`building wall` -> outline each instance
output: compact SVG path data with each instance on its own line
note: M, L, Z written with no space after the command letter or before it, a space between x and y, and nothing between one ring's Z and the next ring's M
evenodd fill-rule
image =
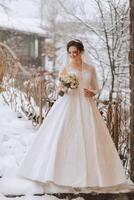
M37 35L29 35L18 32L5 30L1 30L0 33L0 41L3 42L5 41L8 46L14 51L22 64L23 65L29 66L30 65L40 66L41 65L40 60L41 55L40 46L40 41L44 39L45 38L42 38Z

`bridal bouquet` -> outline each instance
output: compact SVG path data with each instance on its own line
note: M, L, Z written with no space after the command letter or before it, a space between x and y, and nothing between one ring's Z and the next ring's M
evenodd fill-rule
M69 73L63 73L61 72L59 76L59 80L60 82L63 87L61 89L58 94L61 96L62 96L66 93L67 93L69 89L74 89L78 88L79 82L75 74Z

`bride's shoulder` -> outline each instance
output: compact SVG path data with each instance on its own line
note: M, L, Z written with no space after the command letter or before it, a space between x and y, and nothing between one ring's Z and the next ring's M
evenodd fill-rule
M95 70L94 66L90 64L84 63L85 69L86 71L91 73L92 72L96 71Z

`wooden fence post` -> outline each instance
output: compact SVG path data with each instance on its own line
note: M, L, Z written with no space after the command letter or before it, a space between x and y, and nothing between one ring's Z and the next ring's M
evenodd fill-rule
M40 127L42 123L42 119L43 115L42 117L43 102L43 87L44 73L45 72L44 68L40 68L39 71L40 76L39 83L39 125Z

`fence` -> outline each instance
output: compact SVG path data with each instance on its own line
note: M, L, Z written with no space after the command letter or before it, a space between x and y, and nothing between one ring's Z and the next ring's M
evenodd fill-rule
M24 114L27 118L32 120L34 126L35 125L41 125L43 119L43 115L46 116L49 110L54 102L57 98L56 89L55 90L56 84L55 85L56 74L54 73L50 73L46 71L42 68L35 69L34 67L32 68L24 67L21 65L13 51L6 45L2 43L0 43L0 65L3 66L1 76L3 76L2 81L2 85L1 90L3 90L2 95L6 103L16 112Z

